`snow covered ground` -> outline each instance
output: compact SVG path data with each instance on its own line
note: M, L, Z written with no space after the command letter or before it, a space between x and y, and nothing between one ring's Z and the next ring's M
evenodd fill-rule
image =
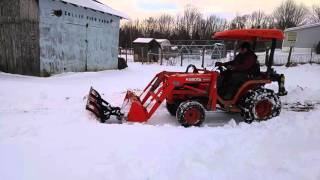
M91 85L103 94L104 98L116 105L121 105L127 89L143 89L156 73L162 70L185 70L185 67L175 67L129 63L129 68L121 71L117 70L100 72L68 73L47 78L32 77L0 73L0 180L45 180L70 179L85 180L92 179L96 180L121 179L180 179L184 180L189 179L233 179L254 180L258 179L289 180L320 180L320 111L319 107L309 112L295 112L284 109L281 116L265 122L249 124L244 123L238 115L220 112L208 114L204 127L187 129L179 126L174 117L170 116L163 105L147 124L99 124L92 115L85 110L86 96ZM320 65L301 65L293 68L276 67L277 71L286 74L289 95L281 100L288 103L303 102L320 103L320 84L317 79L320 74ZM271 85L272 89L277 85Z

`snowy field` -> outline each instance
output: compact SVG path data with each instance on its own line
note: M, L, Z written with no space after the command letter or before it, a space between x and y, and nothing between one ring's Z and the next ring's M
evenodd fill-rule
M127 89L142 90L156 73L162 70L185 70L185 67L179 67L151 65L142 65L138 63L129 63L129 68L121 71L117 70L100 72L68 73L47 78L32 77L0 73L0 180L112 180L116 179L141 180L165 180L169 179L182 180L210 179L229 180L239 179L244 180L270 179L277 180L320 180L320 110L317 105L311 112L295 112L284 109L279 117L265 122L249 124L242 122L239 115L220 112L208 113L204 127L186 129L179 126L174 117L169 116L163 104L151 120L146 124L119 124L115 123L103 124L98 123L92 115L85 110L86 96L91 85L95 88L109 101L120 107ZM286 74L289 95L281 99L285 103L320 103L320 84L318 78L320 74L320 65L301 65L293 68L276 67L278 72ZM276 84L269 87L275 88Z

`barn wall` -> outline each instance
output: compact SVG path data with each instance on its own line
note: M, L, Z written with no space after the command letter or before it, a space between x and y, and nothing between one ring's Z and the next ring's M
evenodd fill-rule
M92 10L61 2L62 1L40 0L40 41L41 73L44 75L48 74L74 71L93 71L111 69L117 68L118 62L119 24L120 18L110 15ZM54 10L63 12L60 17L51 15Z
M39 50L39 32L38 9L38 4L36 0L1 0L0 3L0 71L19 74L32 75L40 75Z

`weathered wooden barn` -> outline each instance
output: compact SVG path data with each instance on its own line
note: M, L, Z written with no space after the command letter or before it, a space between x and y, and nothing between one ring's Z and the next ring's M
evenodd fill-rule
M46 76L52 74L64 72L96 71L117 68L118 60L119 26L121 18L127 18L125 15L95 0L0 0L0 71L12 73L39 76Z

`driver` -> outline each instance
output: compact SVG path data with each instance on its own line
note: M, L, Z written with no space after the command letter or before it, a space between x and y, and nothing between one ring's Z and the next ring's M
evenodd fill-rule
M218 81L219 94L226 100L230 100L238 90L243 82L244 82L249 78L255 77L259 75L260 73L260 68L259 64L257 60L257 57L251 48L251 44L248 42L243 42L240 47L239 52L233 61L228 62L224 63L218 62L215 65L220 67L223 66L227 68L227 71L222 72L220 77Z

